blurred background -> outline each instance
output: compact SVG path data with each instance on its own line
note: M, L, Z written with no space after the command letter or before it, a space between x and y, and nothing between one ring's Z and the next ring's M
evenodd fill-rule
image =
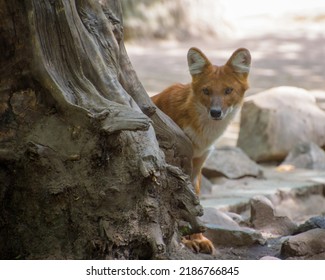
M304 88L319 96L325 96L325 0L307 0L286 1L278 0L268 1L246 0L140 0L136 1L128 0L122 0L124 19L126 47L131 60L138 75L149 95L158 93L168 86L176 82L187 83L191 80L187 67L186 55L189 48L193 46L200 48L210 59L215 65L223 65L235 49L242 47L248 48L252 55L252 69L250 75L250 87L246 96L274 87L283 86L292 86ZM238 132L238 117L219 144L235 145Z
M129 55L142 82L149 94L155 94L174 82L190 82L190 77L187 70L186 57L187 50L193 46L201 48L215 64L223 64L235 49L243 46L251 50L253 61L253 66L251 74L251 87L248 94L281 85L291 85L313 90L325 90L324 74L325 70L325 0L307 0L285 1L279 0L267 1L245 0L140 0L136 1L128 0L122 0L124 16L125 36Z

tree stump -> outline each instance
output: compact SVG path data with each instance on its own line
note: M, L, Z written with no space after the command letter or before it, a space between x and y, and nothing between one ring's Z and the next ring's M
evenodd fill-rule
M144 259L169 258L175 239L179 241L178 220L188 221L193 232L203 230L195 218L203 212L189 179L191 150L189 141L178 127L154 106L137 77L128 58L123 41L123 26L120 2L115 0L14 0L0 2L0 110L0 198L2 209L0 216L0 255L2 259Z

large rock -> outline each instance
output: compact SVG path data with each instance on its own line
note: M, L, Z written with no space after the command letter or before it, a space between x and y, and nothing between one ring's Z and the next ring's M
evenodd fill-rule
M311 90L310 93L315 97L317 105L323 110L325 110L325 91L319 90Z
M224 176L231 179L237 179L246 176L251 176L255 177L260 176L262 172L261 168L244 153L240 148L236 147L222 147L214 150L210 155L206 161L203 166L202 173L208 178L216 177L220 176Z
M325 146L325 112L319 108L313 95L304 89L292 87L277 87L252 96L248 97L243 106L241 114L241 123L237 146L243 149L244 152L255 161L278 161L283 160L291 149L300 142L313 142L321 147Z
M325 153L317 144L310 142L312 143L301 143L295 146L290 152L281 165L291 165L295 167L300 168L318 170L325 170Z
M293 233L297 228L296 224L292 220L285 216L276 216L275 214L274 207L271 201L267 198L263 196L256 196L250 200L251 208L251 214L250 221L254 228L260 230L265 233L278 236L285 235L289 235Z
M325 252L325 229L316 228L299 234L294 236L289 237L282 245L281 250L281 255L286 258L290 257L301 256L309 257L312 256L322 254Z

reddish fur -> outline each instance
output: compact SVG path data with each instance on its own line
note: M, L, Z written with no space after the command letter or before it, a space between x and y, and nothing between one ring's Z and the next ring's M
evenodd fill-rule
M215 254L215 249L211 241L205 237L204 237L202 233L197 233L199 234L193 234L189 236L184 237L182 240L182 241L185 245L186 246L193 251L193 252L198 253Z
M232 113L228 118L220 120L209 119L209 111L217 99L223 110L233 107L239 108L241 106L245 92L248 87L248 80L247 82L248 71L242 71L243 67L238 70L234 64L239 63L235 56L239 53L246 54L240 58L239 64L249 67L250 63L250 56L248 51L244 49L237 49L225 65L219 67L212 65L203 53L199 49L192 48L200 57L200 63L205 62L200 73L192 73L192 83L184 85L182 84L176 84L169 87L160 93L152 97L152 99L156 106L171 118L189 137L193 143L194 157L192 160L193 170L191 176L194 185L196 183L196 192L199 196L200 190L200 186L199 181L201 168L209 153L208 150L213 143L222 133L228 124L233 115ZM184 239L184 243L194 251L209 253L213 253L214 248L211 242L201 234L196 234ZM234 90L230 94L225 94L225 89L230 87ZM203 94L202 88L208 88L210 95ZM190 65L192 59L188 57ZM200 113L198 108L201 108Z

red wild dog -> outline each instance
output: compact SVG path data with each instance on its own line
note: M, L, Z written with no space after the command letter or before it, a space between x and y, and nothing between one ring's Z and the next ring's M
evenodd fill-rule
M184 132L191 140L193 148L192 170L191 179L196 188L196 194L199 195L200 191L200 181L201 169L204 162L212 149L214 142L221 136L236 113L240 108L242 104L245 92L248 88L248 78L251 62L250 52L246 49L242 48L236 50L231 56L224 66L219 66L212 65L208 58L198 48L191 48L188 52L187 58L189 70L192 77L192 82L186 85L180 84L176 84L169 87L160 93L152 97L152 99L156 106L171 118ZM213 244L201 234L194 234L184 239L185 245L198 252L213 253L214 249Z

